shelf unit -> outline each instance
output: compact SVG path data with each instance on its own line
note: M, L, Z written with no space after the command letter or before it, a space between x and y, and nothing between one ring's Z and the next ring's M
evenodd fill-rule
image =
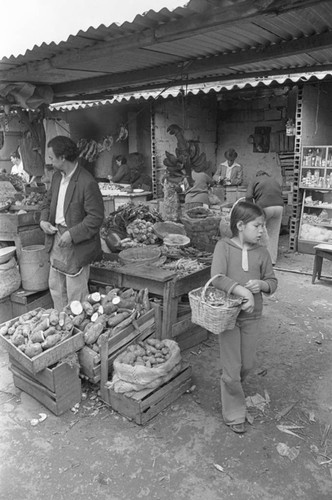
M300 188L307 189L307 188L320 189L332 189L332 146L307 146L302 148L300 180Z
M332 244L332 188L305 188L303 191L302 208L300 221L298 243L298 252L314 254L315 253L314 246L321 243L327 243Z
M314 246L321 243L332 243L332 145L327 145L317 146L302 146L300 164L299 187L302 195L301 212L299 223L298 242L298 252L315 254Z

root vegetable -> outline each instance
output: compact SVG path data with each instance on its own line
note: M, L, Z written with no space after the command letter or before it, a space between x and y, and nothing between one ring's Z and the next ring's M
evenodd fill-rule
M115 297L112 301L113 304L118 306L118 308L131 309L133 309L135 306L135 300L133 299L123 299L119 297Z
M94 312L94 310L92 304L89 304L91 303L87 301L83 301L81 305L82 305L84 312L85 310L86 315L91 316Z
M111 302L106 302L103 307L104 313L108 315L109 315L117 311L118 308L117 305L116 305Z
M50 325L54 326L58 324L59 322L59 312L55 309L53 309L50 314L49 319Z
M98 312L94 312L91 316L90 321L91 319L91 322L95 323L97 320L99 316Z
M96 323L98 324L93 324L87 331L84 335L84 339L86 344L94 344L103 331L104 327L101 323Z
M95 292L88 295L87 300L90 304L95 304L100 302L101 300L101 296L99 292Z
M114 327L130 316L130 313L128 312L121 312L123 313L119 313L110 318L109 318L107 323L110 328Z
M43 351L42 347L40 343L33 343L35 344L30 343L32 344L27 344L27 345L24 352L29 358L32 358L39 354Z
M46 330L43 333L44 339L42 340L44 340L48 337L57 333L59 331L55 328L57 327L52 326L50 327Z
M60 326L64 326L65 322L66 314L64 311L61 311L59 314L59 324Z
M72 321L74 326L79 327L79 325L83 322L86 317L86 315L85 311L82 311L79 315L75 316Z
M62 338L60 333L58 333L48 336L44 342L42 342L41 346L43 350L53 347L59 342L60 342Z
M30 336L30 342L35 343L41 343L45 341L45 338L42 330L41 330L33 332Z
M84 332L85 329L87 325L89 325L91 322L89 318L85 318L81 324L77 326L78 329Z
M7 335L8 333L9 327L10 326L6 324L4 325L0 328L0 335Z
M48 329L50 325L49 318L50 317L46 317L42 319L36 324L35 324L33 329L32 332L33 333L40 330L44 331L44 330Z
M76 300L75 300L70 303L70 310L72 314L76 316L82 313L83 311L83 307L80 301Z
M20 333L17 333L15 332L11 340L13 344L17 347L22 344L25 344L25 340L24 336Z
M134 311L129 316L119 323L114 327L112 332L113 334L118 332L119 331L120 331L130 324L134 320L136 315L136 311ZM121 312L120 314L122 314Z

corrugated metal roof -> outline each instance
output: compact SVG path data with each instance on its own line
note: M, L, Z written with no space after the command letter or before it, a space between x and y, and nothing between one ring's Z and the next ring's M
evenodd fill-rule
M327 77L332 77L332 72L323 72L305 73L297 73L290 75L276 75L268 78L253 78L223 82L219 81L215 82L208 82L195 85L181 86L176 86L166 89L156 89L144 92L131 92L124 94L120 94L111 99L88 101L76 101L54 104L50 105L50 111L70 111L103 106L118 103L143 100L146 101L150 99L156 100L160 98L165 99L179 96L180 94L189 95L189 94L196 95L200 93L207 94L212 91L216 93L229 90L238 89L243 89L246 87L256 87L260 85L269 86L273 84L283 84L288 81L295 83L302 82L307 82L314 79L321 80Z
M0 60L0 82L28 82L35 85L49 85L54 93L54 102L92 97L99 93L101 98L110 95L123 95L129 92L145 91L150 86L156 87L177 86L186 82L194 85L197 81L247 78L254 74L268 76L272 71L282 73L325 70L332 65L332 0L267 0L260 2L245 0L191 0L186 6L170 11L166 8L156 12L152 10L143 15L139 15L130 23L126 22L121 25L101 26L83 31L58 44L43 44L17 57L4 58Z

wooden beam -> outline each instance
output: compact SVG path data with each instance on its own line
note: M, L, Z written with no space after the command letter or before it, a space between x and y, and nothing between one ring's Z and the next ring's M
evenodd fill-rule
M174 64L160 67L134 71L120 74L103 76L65 83L52 85L53 90L57 98L67 95L107 90L116 93L140 89L149 82L162 86L179 84L184 74L187 82L195 78L203 78L205 74L213 72L217 75L214 79L227 77L234 78L238 77L237 67L272 60L274 61L279 58L304 53L309 54L314 51L332 46L332 32L322 34L282 43L266 47L261 47L236 53L225 54L198 60L186 61L187 66L180 64ZM306 68L296 68L296 71L310 71ZM285 68L278 73L287 73L289 69ZM251 77L249 72L242 77ZM263 74L268 74L268 71L262 71Z
M327 0L262 0L253 2L252 0L237 1L225 7L222 2L216 7L208 8L203 12L192 14L177 20L168 22L161 25L157 25L155 29L146 29L138 33L122 36L114 36L106 37L103 41L97 42L92 46L83 47L79 49L64 50L59 54L45 60L25 64L23 68L21 63L14 68L0 71L0 81L8 82L19 81L26 81L33 82L33 78L39 75L41 79L39 83L51 83L46 80L50 73L54 75L54 79L58 82L61 77L66 80L70 69L78 70L80 64L83 72L87 69L83 66L90 61L96 61L107 54L110 59L116 54L120 54L134 48L148 49L152 47L156 48L159 43L170 42L213 31L218 27L234 24L240 25L254 20L257 24L262 17L279 15L283 12L299 8L304 9L318 3L325 3Z

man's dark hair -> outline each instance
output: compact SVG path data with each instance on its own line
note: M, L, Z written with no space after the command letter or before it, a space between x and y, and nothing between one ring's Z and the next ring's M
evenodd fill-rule
M121 163L121 165L123 165L127 163L127 159L124 156L120 154L119 156L118 154L115 158L116 161L120 161Z
M52 148L55 156L58 158L62 156L68 161L73 162L77 159L79 155L79 151L74 141L68 137L59 135L53 138L48 142L47 147Z

